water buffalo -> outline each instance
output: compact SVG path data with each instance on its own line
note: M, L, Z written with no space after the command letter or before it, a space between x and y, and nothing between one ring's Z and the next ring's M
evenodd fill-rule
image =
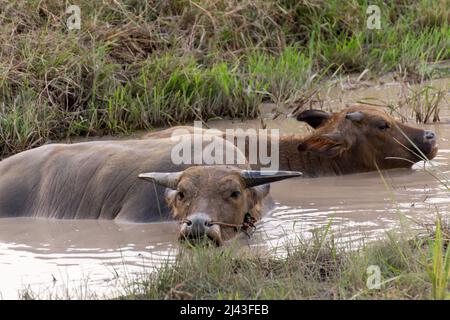
M168 206L171 210L175 219L181 222L181 227L179 236L180 240L195 240L206 236L220 246L223 240L229 239L241 229L245 230L261 217L263 200L269 193L269 182L272 182L299 176L299 172L292 172L282 171L268 175L262 175L260 171L244 170L228 166L193 166L183 171L170 173L141 173L140 178L147 179L166 188L166 199Z
M316 176L326 174L344 174L398 168L408 168L418 161L426 159L433 159L438 151L435 132L412 127L397 121L381 109L369 106L355 105L340 112L331 114L316 110L308 110L298 115L297 120L306 122L316 129L310 136L298 139L291 137L295 145L293 152L297 150L300 156L290 158L289 154L284 156L286 166L279 167L305 168L309 175Z
M308 110L301 113L296 117L298 121L305 122L316 129L308 136L290 135L283 135L279 137L279 170L295 170L302 171L305 176L314 177L318 176L346 174L396 168L408 168L420 160L434 158L437 152L436 135L431 131L415 128L397 121L381 109L364 105L354 105L334 114L318 110ZM193 133L194 127L182 126L148 134L143 138L167 138L180 129ZM249 135L246 135L245 152L247 159L249 155ZM258 163L254 163L251 168L258 169L262 166ZM271 136L266 137L270 149ZM224 133L220 133L222 137L229 139Z
M267 183L300 175L298 173L280 172L269 175L249 170L246 164L231 166L194 166L173 164L171 154L174 144L170 139L145 139L147 140L102 141L71 144L51 144L17 154L0 162L0 217L35 217L69 219L112 219L136 222L152 222L172 219L171 212L174 218L181 221L180 238L189 238L205 235L211 238L218 244L232 236L243 223L246 218L257 219L261 216L262 200L267 198L269 190ZM234 145L224 142L222 152L233 151L239 152ZM150 184L144 180L151 180L156 184Z

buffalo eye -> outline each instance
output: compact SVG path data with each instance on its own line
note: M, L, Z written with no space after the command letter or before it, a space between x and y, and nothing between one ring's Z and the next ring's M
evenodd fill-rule
M384 122L378 124L378 129L381 130L386 130L390 128L390 125L388 123Z
M184 192L179 191L177 194L178 200L182 200L180 201L184 200L185 196Z
M230 196L231 198L236 199L241 195L241 192L239 191L233 191Z

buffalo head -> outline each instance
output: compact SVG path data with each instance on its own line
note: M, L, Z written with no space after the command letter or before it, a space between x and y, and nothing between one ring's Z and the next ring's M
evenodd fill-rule
M309 152L321 158L335 159L336 165L341 168L343 172L348 171L368 171L382 169L409 167L414 163L422 160L434 158L437 152L436 136L434 132L413 127L399 122L379 108L369 106L355 105L340 112L331 114L323 111L315 110L307 110L297 116L297 120L306 122L316 129L312 134L303 141L297 148L302 152Z
M166 201L172 212L174 218L180 221L179 239L195 243L200 239L207 238L213 241L217 245L221 245L224 241L233 237L239 230L245 220L249 218L257 220L261 217L262 200L269 194L269 183L289 178L300 176L299 172L282 171L274 172L264 172L248 170L243 170L229 166L194 166L180 172L162 173L142 173L139 177L153 182L166 188Z

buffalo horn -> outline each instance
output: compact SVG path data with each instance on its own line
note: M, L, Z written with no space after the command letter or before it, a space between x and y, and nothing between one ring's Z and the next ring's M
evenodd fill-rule
M139 174L139 178L146 180L151 181L159 185L172 189L176 189L179 181L179 179L181 176L182 172L161 173L157 172L152 172L150 173L145 173Z
M357 111L355 112L347 113L346 115L346 119L348 119L352 121L360 122L363 119L364 115L361 111Z
M247 170L243 170L240 174L247 188L261 185L290 178L302 176L302 172L290 171L265 171Z

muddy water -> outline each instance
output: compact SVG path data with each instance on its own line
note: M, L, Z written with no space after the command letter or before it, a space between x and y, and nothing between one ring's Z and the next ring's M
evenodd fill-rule
M175 237L177 225L173 223L135 224L119 224L109 221L66 221L26 219L0 219L0 297L8 299L20 297L26 290L41 298L103 298L125 293L122 286L131 279L173 260L178 248ZM400 222L409 219L432 224L437 212L450 217L450 194L427 170L444 179L450 178L450 118L449 93L450 79L435 81L432 85L447 89L447 100L442 103L441 123L436 125L422 125L438 133L440 150L432 165L425 170L423 164L416 164L412 170L392 170L383 172L384 184L379 173L367 173L336 177L288 180L272 185L271 193L279 206L262 219L253 238L241 242L256 248L273 249L274 255L287 242L295 241L297 235L308 236L313 230L330 224L341 243L376 238L399 226ZM386 101L398 99L399 85L389 82L382 85L343 91L339 85L324 91L324 108L335 110L362 98L377 97ZM292 132L305 133L310 129L292 119L280 118L276 120L265 119L266 128L279 128L282 133ZM260 127L261 121L216 121L209 124L220 129L238 127Z

